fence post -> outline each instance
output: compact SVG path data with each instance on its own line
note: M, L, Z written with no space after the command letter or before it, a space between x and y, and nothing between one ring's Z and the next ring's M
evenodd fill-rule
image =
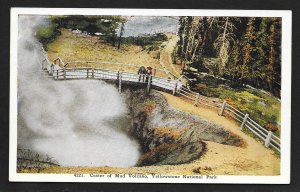
M53 75L54 73L54 66L55 65L51 64L50 69L50 75L54 76Z
M42 70L46 69L45 68L45 65L44 64L46 60L45 58L42 62Z
M57 77L56 78L56 79L60 78L58 76L58 69L56 72Z
M94 80L94 68L92 68L92 77Z
M177 94L176 93L177 83L179 82L176 82L173 89L173 95Z
M200 98L200 94L198 93L197 92L196 98L194 104L196 106L197 106Z
M151 92L150 91L150 89L152 77L150 74L148 78L147 89L147 93Z
M221 108L219 115L222 116L226 107L226 101L224 101Z
M89 77L89 69L87 67L87 80Z
M122 84L121 86L122 82L122 72L118 72L119 86L119 93L121 93L121 88Z
M154 68L153 71L153 76L157 75L156 74L156 70L158 69Z
M249 116L249 114L246 114L244 117L244 118L240 127L240 128L242 131L245 124L246 123Z
M63 72L64 80L66 80L66 70L67 69L63 68Z
M271 141L272 135L273 134L272 131L269 130L268 134L265 140L265 147L269 147Z

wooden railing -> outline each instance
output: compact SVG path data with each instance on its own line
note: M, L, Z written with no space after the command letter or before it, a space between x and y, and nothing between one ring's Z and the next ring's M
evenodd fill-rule
M55 64L62 68L66 66L66 65L62 60L62 59L58 57L58 58L54 60L54 64Z
M263 142L266 147L271 147L280 153L280 138L275 135L272 131L266 129L249 117L249 114L246 114L235 108L229 104L225 101L222 101L216 98L212 98L201 95L199 93L192 91L185 86L181 83L180 79L174 80L167 78L160 77L156 76L151 76L133 73L122 71L116 71L104 69L94 68L66 68L66 66L59 57L54 63L58 63L58 65L51 64L48 59L43 60L48 62L47 66L43 65L43 69L48 71L48 72L53 78L57 80L78 79L93 79L114 80L118 82L118 86L120 93L122 89L122 84L125 82L130 82L136 84L145 84L149 93L151 88L159 88L165 91L170 91L173 95L177 95L187 99L188 100L198 107L206 106L218 111L220 116L230 117L240 124L240 129L243 131L247 130L250 131L258 138ZM64 66L64 68L60 68L60 66Z
M89 68L102 68L119 71L136 72L138 71L141 66L140 66L136 64L127 64L114 62L94 61L70 61L64 64L64 66L58 65L61 67L80 68L78 67ZM168 77L169 77L172 79L177 79L177 77L173 74L165 69L159 68L154 67L152 70L153 76ZM62 62L60 58L56 58L58 59L54 60L56 65L57 64ZM56 60L59 61L56 63Z

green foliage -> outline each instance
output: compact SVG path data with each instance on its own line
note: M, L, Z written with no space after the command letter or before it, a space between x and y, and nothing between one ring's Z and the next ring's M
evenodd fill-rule
M166 35L161 33L157 33L157 34L145 36L131 37L133 36L127 37L122 37L122 43L125 44L129 45L133 44L136 45L144 47L142 48L148 51L154 51L158 50L162 42L168 40L167 36Z
M272 129L277 131L276 134L279 135L280 130L278 130L278 122L280 122L280 102L272 96L262 93L256 90L248 89L233 89L225 86L221 86L213 87L205 86L205 89L199 89L200 93L206 96L213 97L217 97L222 100L226 100L229 104L238 109L244 113L248 113L252 119L264 127L271 127ZM201 87L205 84L202 84Z
M59 30L58 32L57 27L58 25L54 23L50 23L48 26L40 27L36 33L36 37L43 45L46 50L47 50L47 44L48 44L54 40L55 38L59 33Z

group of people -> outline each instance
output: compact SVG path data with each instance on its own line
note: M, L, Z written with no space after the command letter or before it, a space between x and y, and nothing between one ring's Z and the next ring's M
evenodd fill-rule
M141 66L138 71L139 79L139 81L146 82L148 82L149 76L153 74L152 68L153 70L153 68L149 66L145 68L144 66ZM182 77L181 77L177 80L176 89L178 91L180 91L184 86L185 88L185 86L182 80ZM168 81L171 81L171 79L172 78L168 77Z
M152 70L153 68L149 66L146 68L143 66L141 66L138 71L139 76L139 80L140 82L142 78L142 82L145 82L145 80L147 81L149 76L153 74Z

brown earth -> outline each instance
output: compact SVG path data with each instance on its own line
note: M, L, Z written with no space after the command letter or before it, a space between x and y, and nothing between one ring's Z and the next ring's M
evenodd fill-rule
M173 74L178 77L180 76L181 69L181 65L174 65L172 62L171 55L173 51L176 46L178 39L178 37L177 36L173 34L174 35L168 35L169 39L167 42L164 42L165 47L161 50L160 57L160 63L162 67L163 68L169 71Z

